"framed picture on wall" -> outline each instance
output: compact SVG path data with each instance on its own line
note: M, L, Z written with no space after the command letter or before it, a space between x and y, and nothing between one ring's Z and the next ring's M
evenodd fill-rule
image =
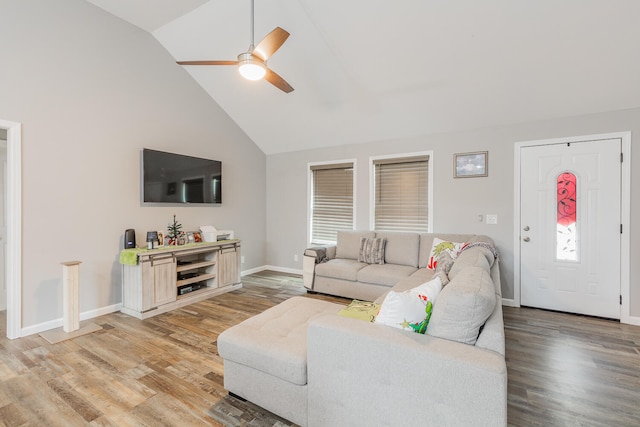
M460 153L454 154L453 164L454 170L454 178L488 177L488 151L481 151L483 152Z

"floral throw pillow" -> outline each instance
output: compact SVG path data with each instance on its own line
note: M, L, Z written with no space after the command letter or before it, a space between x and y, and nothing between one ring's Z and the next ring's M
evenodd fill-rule
M434 238L428 261L427 267L426 268L430 270L435 270L438 263L438 259L442 253L448 253L451 259L455 260L463 247L464 243L445 241L436 237Z
M440 279L436 277L430 281L410 290L402 292L390 291L385 298L378 314L373 322L412 332L424 334L426 330L432 312L433 306L442 287Z

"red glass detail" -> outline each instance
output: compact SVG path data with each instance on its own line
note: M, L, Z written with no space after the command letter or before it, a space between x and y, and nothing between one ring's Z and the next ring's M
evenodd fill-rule
M576 190L577 186L576 181L576 176L568 171L559 175L557 181L557 223L564 226L568 226L576 222Z

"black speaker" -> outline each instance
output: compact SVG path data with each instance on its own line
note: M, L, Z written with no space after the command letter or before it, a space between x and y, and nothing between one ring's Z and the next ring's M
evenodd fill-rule
M124 248L126 249L135 248L136 246L135 230L133 229L127 229L126 231L125 229L124 240Z

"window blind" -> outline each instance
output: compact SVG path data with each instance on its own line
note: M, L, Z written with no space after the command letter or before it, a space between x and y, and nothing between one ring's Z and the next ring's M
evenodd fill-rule
M312 194L311 235L311 243L334 243L337 239L337 231L342 230L353 230L353 163L342 163L338 164L311 166L313 195Z
M374 212L375 230L382 231L410 231L425 232L429 230L428 218L429 214L428 197L428 156L419 156L417 157L374 160L375 188Z

